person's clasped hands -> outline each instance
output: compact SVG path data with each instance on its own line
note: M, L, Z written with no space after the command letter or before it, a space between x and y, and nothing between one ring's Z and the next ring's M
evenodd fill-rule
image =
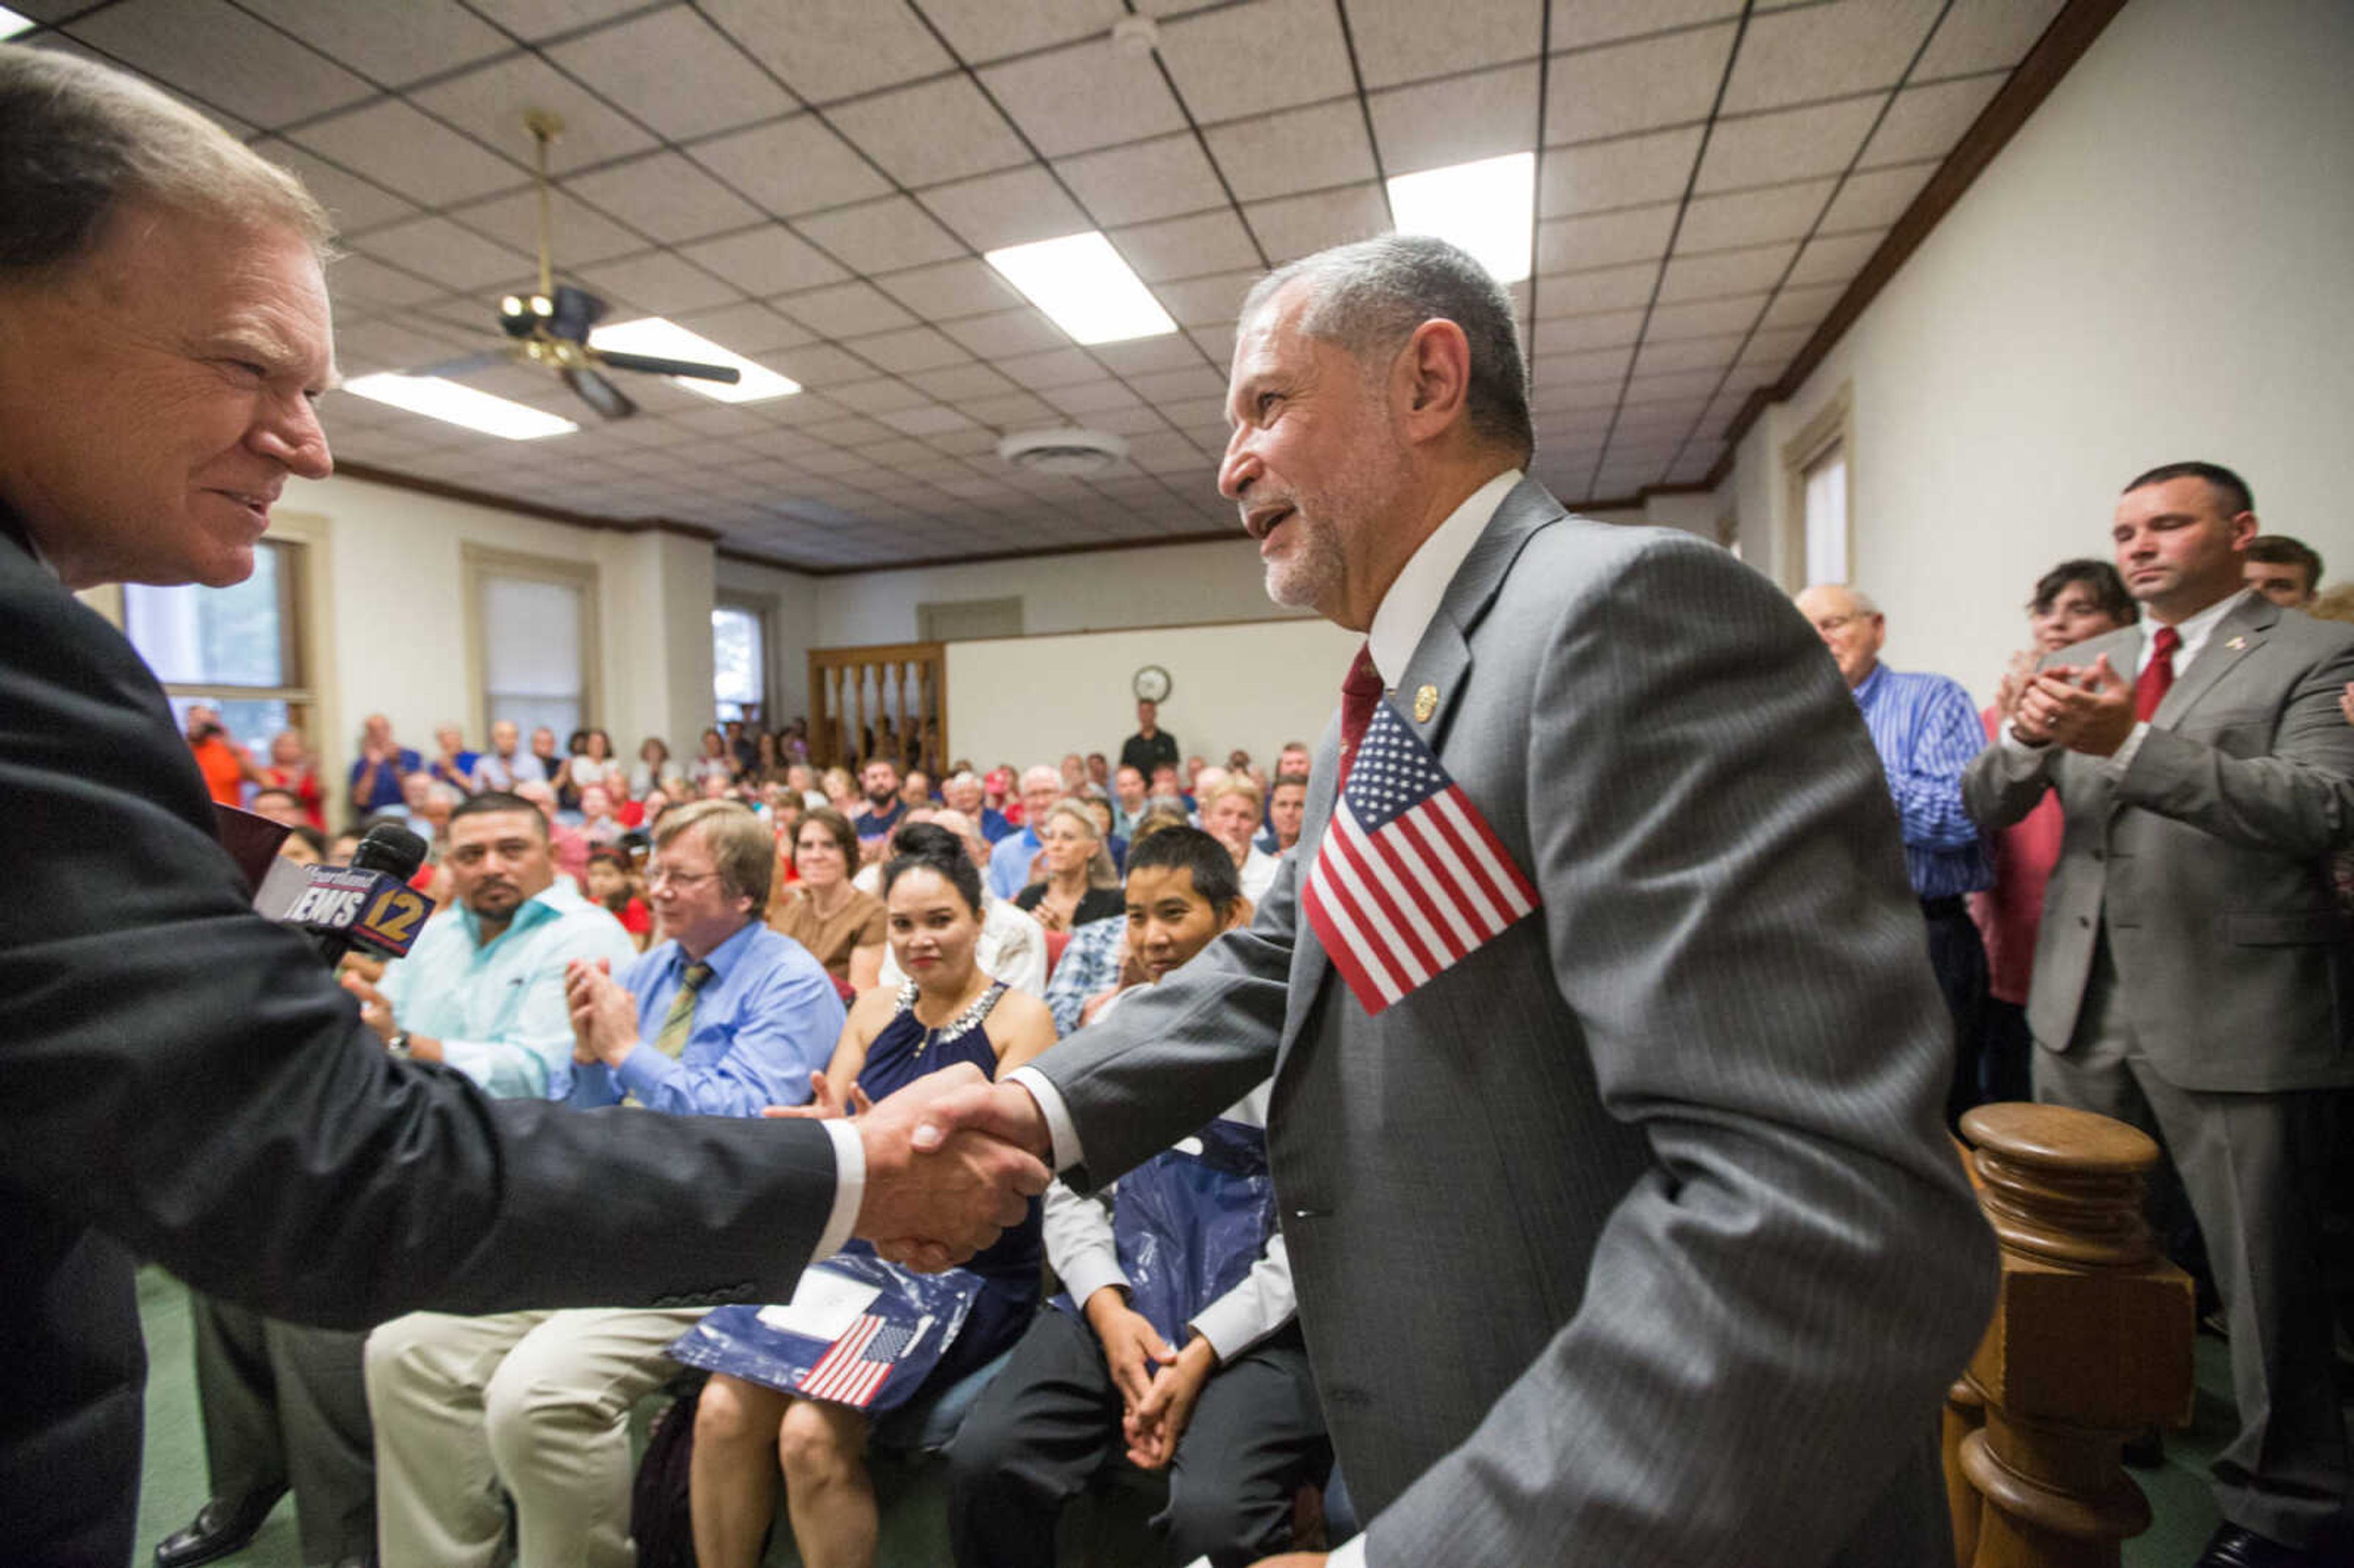
M2053 745L2088 755L2106 757L2114 754L2132 733L2136 719L2134 686L2110 664L2105 653L2089 667L2052 666L2041 670L2025 682L2011 710L2011 726L2020 740L2033 746Z

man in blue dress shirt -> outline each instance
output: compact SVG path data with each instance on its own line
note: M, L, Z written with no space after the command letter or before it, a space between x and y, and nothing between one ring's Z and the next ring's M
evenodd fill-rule
M1867 594L1843 584L1808 587L1796 601L1829 648L1862 712L1897 809L1907 872L1925 915L1931 961L1955 1025L1956 1060L1946 1107L1949 1124L1987 1097L1982 1082L1982 1023L1988 969L1981 938L1967 910L1966 895L1992 886L1991 857L1961 799L1961 774L1984 747L1984 732L1966 689L1946 675L1893 671L1878 661L1886 633L1884 616Z
M525 1568L628 1568L634 1559L628 1533L631 1462L626 1419L631 1405L676 1371L662 1351L708 1308L528 1312L474 1318L415 1313L377 1329L367 1344L367 1391L376 1427L378 1523L385 1563L490 1562L508 1527L503 1492L514 1500L516 1561ZM825 971L804 948L763 924L775 855L769 830L746 808L731 801L701 801L666 812L659 826L647 885L664 939L616 975L587 960L569 966L573 1072L564 1100L580 1109L631 1104L675 1114L757 1117L764 1107L805 1102L842 1030L845 1012Z

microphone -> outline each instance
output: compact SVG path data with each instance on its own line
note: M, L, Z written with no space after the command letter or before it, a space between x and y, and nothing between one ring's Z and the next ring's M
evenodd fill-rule
M356 948L389 958L400 958L410 948L431 909L430 900L407 885L425 862L429 847L424 838L399 823L383 822L372 829L357 846L349 867L314 866L308 869L304 886L285 913L284 921L305 930L331 969Z

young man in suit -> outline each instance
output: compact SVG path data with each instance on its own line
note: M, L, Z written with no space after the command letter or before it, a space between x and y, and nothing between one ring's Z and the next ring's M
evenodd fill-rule
M1301 837L1254 923L1010 1078L938 1107L941 1127L986 1126L1045 1151L1080 1189L1129 1170L1273 1075L1268 1143L1303 1330L1337 1453L1366 1532L1332 1554L1334 1564L1929 1563L1952 1551L1932 1434L1943 1393L1985 1328L1994 1251L1940 1122L1951 1051L1880 767L1856 708L1811 630L1766 580L1690 535L1576 520L1521 471L1533 447L1511 302L1473 259L1438 240L1392 235L1315 255L1270 275L1245 301L1227 404L1235 429L1220 478L1265 562L1269 594L1369 635L1315 762ZM1411 858L1413 895L1384 899L1372 885ZM1391 827L1407 793L1427 794L1404 839Z
M333 381L333 344L321 259L330 225L298 183L196 113L129 78L57 52L0 45L0 854L12 891L0 906L0 1341L23 1374L0 1407L0 1559L31 1563L128 1563L135 1528L144 1360L132 1270L135 1256L164 1263L196 1287L280 1318L355 1329L417 1306L462 1311L673 1298L767 1300L849 1232L983 1245L1046 1181L1033 1159L975 1144L946 1162L913 1158L911 1103L841 1134L820 1123L579 1114L489 1097L458 1075L389 1056L301 937L252 913L250 890L215 838L213 807L154 678L128 642L71 591L106 582L233 584L243 579L287 477L323 478L332 463L313 403Z
M2313 1214L2329 1093L2354 1084L2344 999L2349 995L2349 929L2332 897L2329 858L2354 825L2354 735L2337 704L2354 671L2354 630L2285 609L2244 585L2245 550L2259 530L2246 483L2221 465L2185 461L2149 471L2128 484L2116 504L2112 534L2118 568L2145 620L2050 655L2018 696L2006 728L1966 772L1966 800L1985 826L2008 827L2056 791L2066 819L2062 851L2047 888L2029 1002L2037 1097L2142 1126L2167 1147L2200 1224L2228 1321L2241 1430L2212 1467L2221 1525L2200 1560L2200 1568L2280 1568L2334 1560L2325 1538L2349 1494L2347 1436L2333 1382L2331 1328Z

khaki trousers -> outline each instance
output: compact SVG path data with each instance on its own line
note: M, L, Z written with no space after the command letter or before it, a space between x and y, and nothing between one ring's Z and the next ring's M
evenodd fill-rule
M451 1568L489 1568L499 1560L507 1525L502 1490L514 1500L518 1568L633 1568L635 1553L628 1533L632 1474L626 1419L632 1405L681 1370L662 1350L709 1310L597 1308L464 1317L417 1312L379 1326L368 1338L366 1364L368 1402L376 1431L378 1540L384 1563Z

